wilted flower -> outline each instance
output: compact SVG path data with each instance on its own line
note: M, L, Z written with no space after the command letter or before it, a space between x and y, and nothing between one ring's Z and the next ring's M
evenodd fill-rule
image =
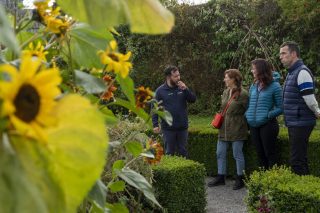
M150 164L154 164L159 163L164 153L163 147L161 145L158 141L151 138L147 143L147 152L151 152L154 156L154 158L145 157L144 160Z
M113 92L117 90L117 89L118 88L113 85L114 81L111 76L107 75L106 74L103 78L103 80L107 83L107 87L105 92L101 95L101 99L103 100L107 100L107 101L114 97L114 96Z
M153 94L149 87L140 86L137 90L136 97L135 95L136 99L136 106L139 108L145 108L147 102L152 99Z

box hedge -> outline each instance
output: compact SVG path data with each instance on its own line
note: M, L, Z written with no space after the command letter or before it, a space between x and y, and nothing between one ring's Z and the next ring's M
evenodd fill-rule
M246 198L247 207L249 212L284 212L288 213L305 212L319 212L320 206L320 178L309 175L310 176L299 176L292 173L288 168L282 167L275 168L265 171L254 171L246 182L248 190L248 194Z
M194 160L201 163L205 166L207 174L211 176L216 174L217 172L216 150L218 133L217 130L211 129L213 130L197 131L189 131L188 146L189 159ZM309 166L311 174L316 176L320 176L320 161L319 157L320 149L320 135L319 130L314 130L310 138L309 144L308 153ZM280 131L277 144L278 156L279 157L278 161L280 165L289 165L290 149L287 132L286 128L280 128ZM258 162L254 145L249 140L244 143L244 154L246 162L246 173L248 174L257 169L258 169ZM232 175L236 174L235 160L233 158L231 145L228 150L227 169L228 175Z
M158 165L153 166L154 178L155 182L153 184L155 191L156 197L160 204L164 207L166 212L179 213L200 213L205 212L206 203L205 180L206 175L204 166L200 163L183 158L174 156L164 156L161 161Z

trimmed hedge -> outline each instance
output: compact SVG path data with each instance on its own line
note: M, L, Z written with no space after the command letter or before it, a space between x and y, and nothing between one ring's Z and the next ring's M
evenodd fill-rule
M211 176L216 174L217 170L216 149L218 132L216 130L196 131L189 131L188 146L189 159L194 160L201 163L205 166L207 174ZM314 130L310 138L308 150L308 154L309 166L311 174L316 176L320 176L320 161L319 157L320 149L320 135L319 130ZM289 165L290 149L287 132L286 128L281 128L278 139L277 147L279 160L278 161L280 165ZM258 169L258 162L254 145L249 141L245 142L243 150L246 162L246 173L249 174L254 170ZM227 171L228 175L232 175L236 174L236 170L235 161L233 158L231 144L228 150Z
M284 212L288 213L290 212L294 213L299 212L319 212L320 206L320 178L312 176L300 176L293 174L288 168L281 167L275 168L265 171L256 171L251 174L250 179L246 181L246 184L248 189L248 193L246 200L249 212Z
M156 197L160 204L165 208L167 212L177 213L181 212L182 213L200 213L205 212L206 203L205 180L205 169L203 165L197 162L192 161L184 158L173 156L164 156L159 164L153 166L154 177L155 181L153 185L155 190Z

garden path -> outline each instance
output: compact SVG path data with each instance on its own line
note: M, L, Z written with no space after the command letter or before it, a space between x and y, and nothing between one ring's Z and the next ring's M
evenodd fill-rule
M222 186L212 187L207 187L207 185L206 185L207 199L207 213L245 213L247 212L246 207L244 200L244 196L245 197L247 193L247 189L243 188L239 190L233 190L232 187L234 183L234 180L228 179L226 181L226 185ZM206 184L212 180L212 177L208 177L207 179L206 177Z

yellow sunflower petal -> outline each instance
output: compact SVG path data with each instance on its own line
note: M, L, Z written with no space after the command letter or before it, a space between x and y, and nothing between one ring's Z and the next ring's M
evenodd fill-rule
M26 79L30 79L34 76L38 69L41 64L41 60L37 59L39 58L24 57L22 60L20 67L20 76L22 80Z
M109 45L114 52L117 48L117 42L115 40L111 40L113 41L110 41Z

